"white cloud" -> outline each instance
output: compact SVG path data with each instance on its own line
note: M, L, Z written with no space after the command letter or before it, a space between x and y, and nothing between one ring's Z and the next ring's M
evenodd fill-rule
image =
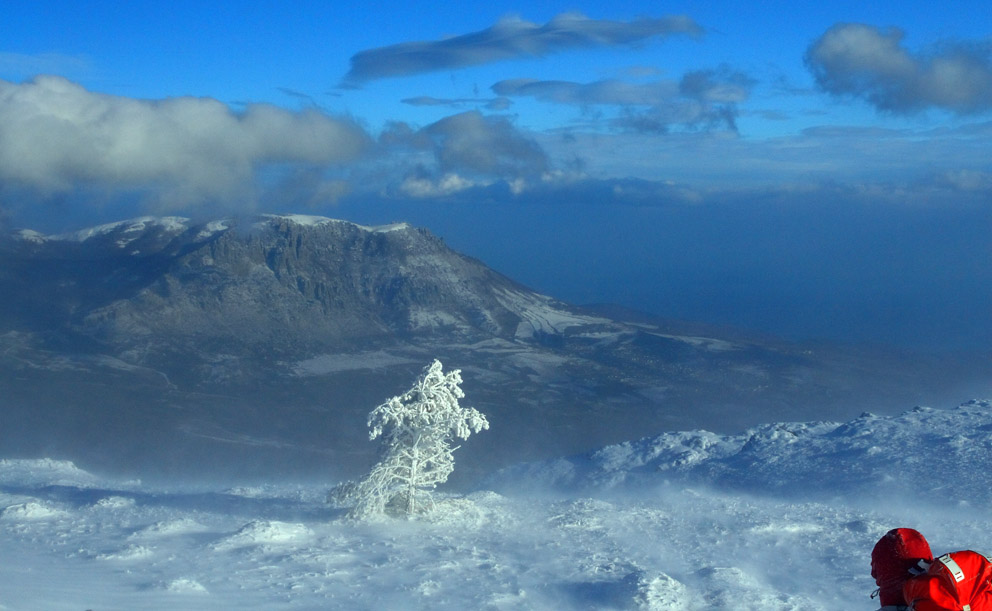
M492 90L498 95L531 97L543 101L563 104L582 105L642 105L651 106L666 103L678 95L678 84L672 81L659 81L648 83L630 83L617 80L606 80L587 83L579 83L564 81L544 81L520 78L501 81L492 86Z
M506 118L495 116L486 116L474 110L445 118L423 129L434 143L436 157L442 170L468 172L509 178L525 175L538 175L548 169L549 160L541 147L514 127Z
M242 196L251 189L258 169L267 164L329 165L356 159L366 145L367 135L349 121L335 119L314 110L292 112L266 105L251 105L239 114L215 99L186 97L150 101L94 93L61 77L41 76L20 85L0 80L0 183L48 194L67 193L81 184L111 191L155 189L163 199L174 199L186 205L202 201L217 201Z
M623 131L646 133L667 133L675 126L692 129L707 128L726 128L732 131L736 130L737 103L747 100L754 80L742 73L721 65L719 69L693 71L684 75L680 81L662 80L644 83L632 83L613 79L584 83L561 81L544 81L523 78L500 81L491 87L497 95L532 97L540 101L584 107L593 106L611 106L620 108L620 115L610 120L610 125Z
M543 148L526 132L517 129L509 119L502 116L484 115L477 111L468 111L446 117L418 130L405 123L392 123L380 135L376 163L370 166L377 173L359 181L363 185L378 185L386 191L418 198L447 196L474 188L504 184L515 194L522 192L530 182L538 180L551 169L551 162Z
M811 45L806 56L807 64L822 89L832 94L864 98L879 109L899 113L914 112L934 107L962 114L982 113L992 110L992 53L988 44L982 45L961 42L947 43L930 54L912 54L902 46L903 32L895 28L881 29L862 24L843 23L833 26Z
M473 187L480 186L480 184L453 173L447 173L437 179L427 176L408 176L400 186L400 191L407 196L419 199L426 198L448 196Z

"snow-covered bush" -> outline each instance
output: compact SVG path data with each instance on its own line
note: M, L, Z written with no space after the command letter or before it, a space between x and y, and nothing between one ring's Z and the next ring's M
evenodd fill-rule
M461 407L458 401L465 396L460 387L462 380L459 369L444 374L440 361L434 359L410 390L383 403L370 412L368 420L371 441L381 437L383 445L380 460L362 481L342 485L332 492L332 499L342 504L352 504L349 516L359 518L388 513L411 515L432 509L434 505L431 492L438 484L445 482L454 468L453 452L459 447L451 445L455 438L466 439L472 434L490 428L486 417L476 409Z

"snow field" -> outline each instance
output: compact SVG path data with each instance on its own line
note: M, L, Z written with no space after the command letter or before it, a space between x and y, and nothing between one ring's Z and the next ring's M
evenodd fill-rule
M872 609L869 552L879 537L894 526L911 526L926 534L936 554L959 549L992 550L987 475L992 467L992 409L987 402L974 402L955 410L915 410L889 418L866 415L846 424L766 425L734 437L702 432L670 434L606 448L587 455L509 470L485 483L491 487L462 496L438 495L438 511L414 522L389 518L355 523L324 502L331 483L210 489L160 488L105 480L60 461L0 461L0 608L61 610L102 609L449 609L518 610L624 609L658 611L718 609L789 610Z
M109 493L71 486L42 486L31 494L0 493L3 566L0 570L1 603L12 609L141 608L145 609L316 608L367 609L820 609L865 607L873 584L868 576L868 550L884 531L905 519L855 507L744 498L717 492L663 487L626 498L509 497L486 491L440 501L440 510L425 521L350 522L324 505L318 488L292 490L264 499L221 493L113 491ZM988 538L987 522L977 521L968 530Z

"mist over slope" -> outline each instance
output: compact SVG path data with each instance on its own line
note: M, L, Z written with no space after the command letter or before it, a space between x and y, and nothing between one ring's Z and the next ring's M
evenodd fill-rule
M366 440L365 417L376 404L403 391L432 358L463 371L468 402L488 415L493 429L459 452L461 471L486 471L515 461L564 455L654 432L703 428L729 433L766 421L848 417L870 406L881 411L936 401L988 370L988 360L932 361L913 355L823 345L803 346L609 309L579 308L539 294L450 249L429 232L403 224L368 227L321 217L270 216L197 222L175 217L144 217L50 237L23 229L0 239L0 377L5 389L0 402L7 424L0 432L0 455L72 459L90 468L153 475L264 477L274 474L353 474L366 468L375 450Z

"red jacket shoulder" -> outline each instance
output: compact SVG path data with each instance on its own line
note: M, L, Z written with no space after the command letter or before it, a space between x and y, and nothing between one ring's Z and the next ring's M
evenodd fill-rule
M904 586L904 597L915 611L959 611L964 604L970 604L972 611L992 611L992 565L986 557L974 551L966 550L947 554L935 560L926 573L909 579Z

